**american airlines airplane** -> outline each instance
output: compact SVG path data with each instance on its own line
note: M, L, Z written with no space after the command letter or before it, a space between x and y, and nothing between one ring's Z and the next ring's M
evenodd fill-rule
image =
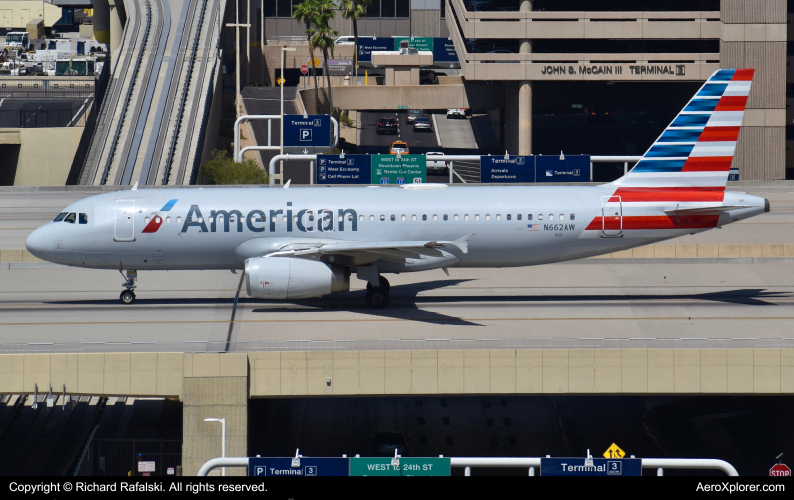
M628 174L612 183L596 186L449 186L442 184L416 184L388 187L288 188L243 188L137 189L101 194L70 204L51 222L35 230L25 242L30 253L44 260L79 267L119 270L126 279L119 299L127 305L135 301L137 270L177 270L244 269L248 296L265 299L302 299L349 290L351 273L367 283L366 303L374 309L388 306L390 282L381 275L460 267L495 267L528 266L592 257L715 228L769 211L769 202L765 198L725 190L754 70L750 69L720 69L713 74Z

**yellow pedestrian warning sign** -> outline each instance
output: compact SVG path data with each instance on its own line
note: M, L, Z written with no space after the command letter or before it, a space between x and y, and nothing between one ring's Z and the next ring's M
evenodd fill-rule
M614 443L610 444L612 445L602 454L606 458L622 458L625 456L625 452L618 446Z
M315 67L320 67L320 61L315 57L311 57L311 56L307 58L307 64L312 64L312 62Z
M281 86L282 86L285 81L285 79L280 77L277 80L277 84Z

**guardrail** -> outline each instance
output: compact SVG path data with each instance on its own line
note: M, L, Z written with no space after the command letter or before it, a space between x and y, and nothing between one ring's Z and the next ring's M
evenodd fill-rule
M535 476L535 467L541 467L542 457L450 457L451 467L465 467L465 476L470 476L472 467L528 468L528 476ZM716 459L686 459L664 458L642 458L642 469L657 469L657 475L662 477L664 468L679 469L698 469L721 470L729 476L739 476L738 471L727 461ZM249 467L249 457L226 457L212 459L203 464L197 475L206 477L213 469L221 467Z

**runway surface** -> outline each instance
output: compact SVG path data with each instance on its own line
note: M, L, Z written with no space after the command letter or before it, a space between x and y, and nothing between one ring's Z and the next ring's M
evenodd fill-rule
M673 264L667 262L660 264L565 264L515 269L470 270L450 268L450 278L440 271L388 276L392 284L390 307L376 312L364 304L364 282L352 278L353 291L318 299L282 302L247 299L244 284L234 323L230 324L233 302L241 276L227 272L139 272L138 302L125 307L118 300L122 280L117 272L74 269L13 269L0 272L0 352L87 352L305 350L385 350L565 348L707 348L794 347L794 270L790 264Z

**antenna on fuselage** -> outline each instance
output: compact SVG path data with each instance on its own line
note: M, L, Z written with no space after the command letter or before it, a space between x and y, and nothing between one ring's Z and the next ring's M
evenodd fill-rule
M289 189L290 183L291 183L291 179L290 178L284 186L284 189Z
M137 189L139 181L136 181L136 182L131 189L133 191L137 191Z

